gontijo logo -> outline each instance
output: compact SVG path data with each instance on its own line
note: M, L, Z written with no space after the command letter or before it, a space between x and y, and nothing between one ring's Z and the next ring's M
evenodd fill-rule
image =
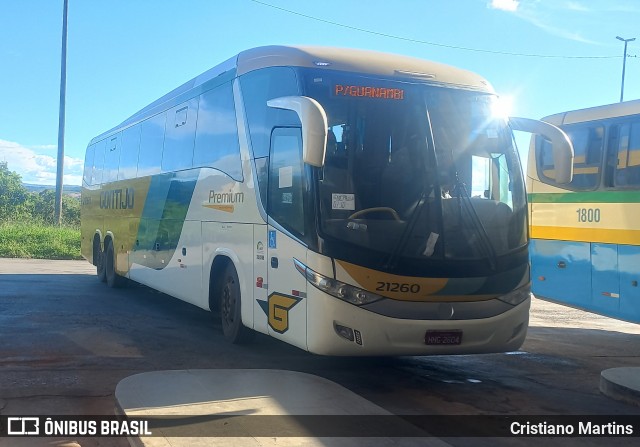
M289 312L301 299L301 298L274 293L268 297L268 322L270 327L276 332L282 334L288 331L289 327Z
M134 209L134 188L121 188L119 189L100 191L100 209Z

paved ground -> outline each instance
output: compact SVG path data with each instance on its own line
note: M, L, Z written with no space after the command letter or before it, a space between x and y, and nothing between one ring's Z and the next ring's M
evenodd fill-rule
M225 343L218 323L206 312L140 286L113 291L97 281L92 266L83 261L37 261L0 259L0 415L56 414L83 415L114 413L114 388L123 379L136 373L173 369L281 369L311 373L331 380L394 414L458 415L463 414L549 415L564 414L640 415L640 408L613 400L599 393L599 381L602 369L640 365L640 325L626 323L537 300L533 302L531 327L525 344L518 353L488 355L349 359L314 356L266 337L258 336L252 345L239 347ZM76 442L83 446L127 446L125 438L66 439L28 441L0 439L0 446L66 445L53 442ZM531 439L447 439L453 445L531 445ZM543 440L545 445L625 445L624 439L581 439Z

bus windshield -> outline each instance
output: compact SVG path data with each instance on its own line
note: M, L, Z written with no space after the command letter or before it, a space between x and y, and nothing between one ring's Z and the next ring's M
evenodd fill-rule
M324 71L307 76L306 93L322 104L327 114L329 128L325 162L318 184L320 235L326 239L348 246L354 252L360 248L379 253L379 263L389 268L400 259L488 260L492 265L498 257L527 244L525 194L520 165L511 132L505 121L492 115L495 96L486 93L349 75Z

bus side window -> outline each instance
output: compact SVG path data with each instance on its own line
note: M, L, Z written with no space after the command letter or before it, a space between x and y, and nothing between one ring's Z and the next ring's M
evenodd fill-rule
M573 144L574 150L574 173L572 182L566 186L556 184L552 148L550 143L546 140L539 138L541 142L537 148L537 162L540 179L547 183L567 189L578 190L592 190L597 188L600 182L604 136L604 128L600 126L589 127L583 126L568 126L564 129Z
M131 179L136 177L140 141L140 123L134 126L126 129L122 132L120 155L120 161L118 175L118 180Z
M105 149L107 140L103 140L95 144L95 153L93 162L93 166L91 180L91 185L98 185L104 183L102 182L107 180L103 177L104 165L105 153Z
M305 235L304 202L304 168L302 160L302 140L300 128L277 128L272 132L269 179L269 194L268 207L270 216L284 227L298 235Z
M634 123L621 125L619 134L617 152L617 160L614 179L614 186L619 187L623 187L636 186L640 185L640 121Z
M191 168L193 161L194 146L198 108L198 97L174 107L167 112L167 119L162 157L162 172L168 172Z
M209 166L219 170L237 181L243 180L238 133L232 87L232 83L227 83L212 90L202 94L199 99L198 121L193 158L193 167Z
M241 76L240 81L249 130L253 156L257 158L268 156L269 148L270 130L275 126L282 126L287 125L296 126L300 125L297 115L294 111L268 107L266 101L279 97L300 94L295 72L290 67L272 67L253 71Z
M269 205L265 202L268 186L264 181L269 177L261 174L265 168L269 158L270 133L273 128L279 126L300 126L298 115L293 111L268 107L267 101L274 98L301 94L294 70L288 67L273 67L256 70L245 74L240 77L240 82L246 117L249 129L249 139L258 174L257 179L262 204L265 208Z
M614 124L608 127L607 134L608 132L606 159L604 177L605 186L610 187L614 186L615 169L618 162L618 156L621 126Z
M164 138L166 117L166 111L148 119L141 124L140 147L137 172L137 177L142 177L159 173L162 159L162 154L164 142Z
M107 138L107 144L105 152L105 158L104 167L103 182L112 182L117 180L118 174L120 154L120 134L117 134Z
M93 166L95 151L95 145L90 145L86 151L84 167L83 178L83 184L88 186L92 185L92 176Z

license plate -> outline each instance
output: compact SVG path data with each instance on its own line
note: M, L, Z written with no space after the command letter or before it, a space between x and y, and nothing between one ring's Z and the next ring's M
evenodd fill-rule
M460 345L462 340L462 331L458 330L445 331L427 330L425 336L425 345Z

